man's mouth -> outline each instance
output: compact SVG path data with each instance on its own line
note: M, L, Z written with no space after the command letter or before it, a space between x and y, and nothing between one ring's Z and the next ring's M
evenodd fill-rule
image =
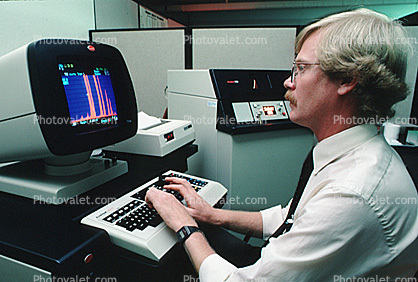
M297 102L293 95L288 91L287 91L285 95L285 99L289 101L291 105L296 106L297 104Z

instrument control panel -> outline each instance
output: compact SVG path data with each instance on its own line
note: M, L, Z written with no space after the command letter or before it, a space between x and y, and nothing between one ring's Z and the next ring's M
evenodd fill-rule
M232 104L235 116L238 122L259 122L276 120L289 119L288 110L286 106L284 101L257 101L255 102L237 102Z

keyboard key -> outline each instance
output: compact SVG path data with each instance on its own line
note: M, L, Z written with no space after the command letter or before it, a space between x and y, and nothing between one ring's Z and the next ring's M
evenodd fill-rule
M156 215L155 215L153 219L149 222L149 225L153 227L157 227L159 224L163 222L163 220L158 214Z

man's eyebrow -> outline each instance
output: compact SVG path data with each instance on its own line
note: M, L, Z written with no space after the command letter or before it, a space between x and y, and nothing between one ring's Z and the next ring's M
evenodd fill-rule
M316 61L304 60L298 60L300 61L295 61L295 64L298 65L319 65L320 63Z

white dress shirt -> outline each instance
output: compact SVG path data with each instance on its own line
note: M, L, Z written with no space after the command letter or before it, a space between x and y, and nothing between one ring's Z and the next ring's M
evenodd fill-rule
M270 239L270 243L262 250L261 258L253 265L243 268L237 268L216 254L212 255L205 259L200 269L200 282L231 281L310 281L364 281L394 281L398 278L412 276L418 269L418 198L416 189L402 161L395 151L389 146L374 125L358 125L319 142L314 150L314 169L294 215L294 224L289 232L277 238ZM266 240L281 224L287 215L287 209L278 206L262 211L263 233Z

